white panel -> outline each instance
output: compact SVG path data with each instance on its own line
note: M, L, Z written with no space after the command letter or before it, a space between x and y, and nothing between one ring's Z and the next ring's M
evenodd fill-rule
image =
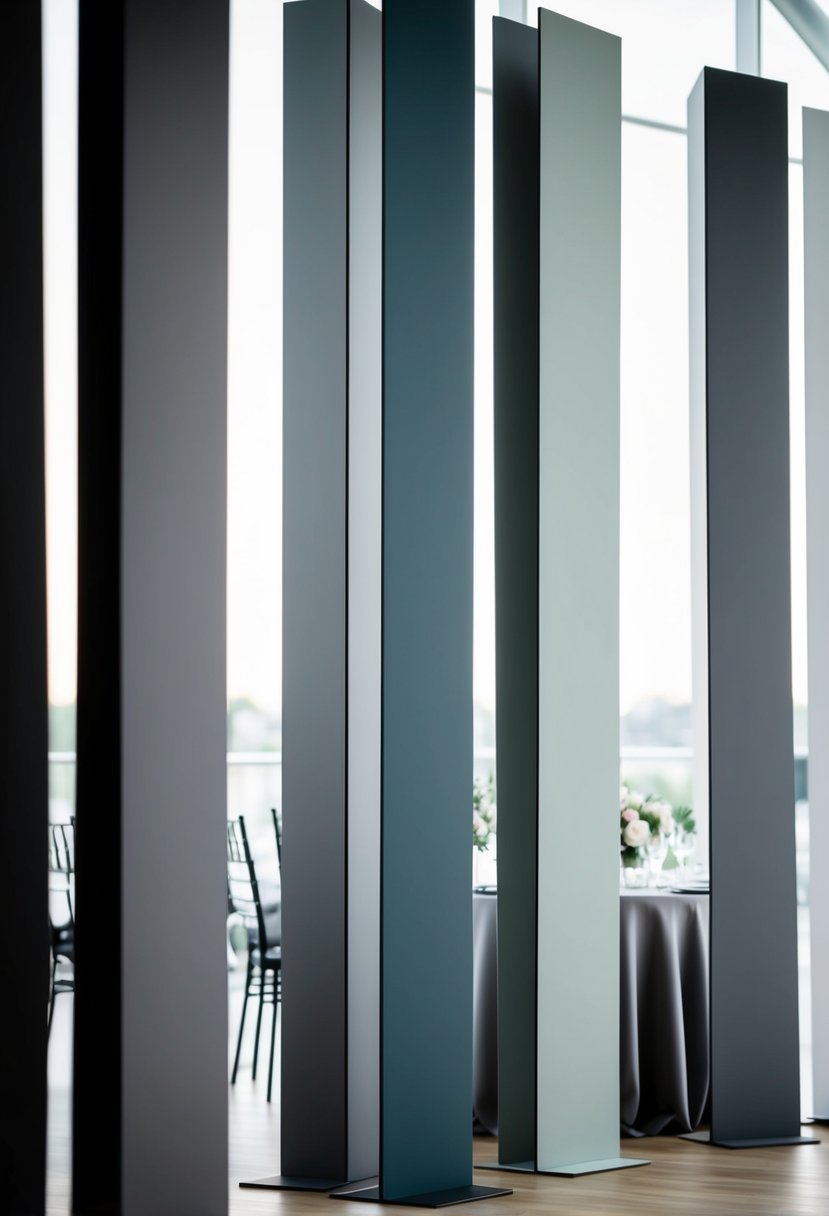
M808 608L809 765L811 950L814 1116L829 1118L829 1027L826 1020L829 1007L829 886L823 878L829 866L829 641L829 395L829 228L825 222L829 205L829 112L803 109L804 170L806 462Z
M705 93L699 84L689 96L689 134L688 138L689 174L689 331L690 443L692 644L693 746L693 796L697 822L708 825L710 795L709 780L708 593L707 535L706 376L705 258L704 251L705 197L703 118Z
M540 15L541 229L540 233L539 602L538 1169L619 1158L619 925L618 921L619 623L620 39L543 10Z

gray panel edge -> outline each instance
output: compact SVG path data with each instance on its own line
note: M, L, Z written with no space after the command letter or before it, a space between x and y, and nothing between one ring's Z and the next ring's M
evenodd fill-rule
M810 870L813 876L824 873L829 862L829 769L826 742L829 726L829 650L825 626L829 609L829 559L827 553L829 434L829 365L825 338L829 314L829 247L825 220L829 203L829 112L803 108L805 328L808 666L809 712L809 768L808 777ZM829 1006L829 884L813 881L810 886L813 1112L819 1118L829 1118L829 1036L826 1026L826 1013Z

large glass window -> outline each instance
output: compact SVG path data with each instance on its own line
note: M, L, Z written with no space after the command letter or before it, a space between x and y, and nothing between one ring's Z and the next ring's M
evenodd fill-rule
M703 65L733 69L735 61L735 25L733 0L561 0L541 4L532 0L529 6L530 18L536 24L538 7L548 8L622 37L622 108L625 115L685 127L687 98Z

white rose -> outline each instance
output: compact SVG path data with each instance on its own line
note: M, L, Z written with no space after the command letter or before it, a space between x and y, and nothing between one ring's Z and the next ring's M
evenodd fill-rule
M473 814L473 832L475 836L481 837L486 835L487 831L487 826L483 820L478 814Z
M660 833L667 835L673 830L674 824L671 805L662 801L655 801L650 804L648 809L658 817L660 826Z
M641 809L644 804L644 800L641 795L634 791L627 791L625 806L634 809Z
M626 826L623 833L623 839L626 845L630 847L637 848L643 845L650 835L650 828L646 821L641 819L630 821Z

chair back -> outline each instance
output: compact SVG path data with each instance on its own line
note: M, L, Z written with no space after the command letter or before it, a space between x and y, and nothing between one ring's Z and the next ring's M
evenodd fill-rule
M243 816L227 821L228 897L233 910L239 915L249 933L258 943L259 948L264 954L271 944L268 940L255 866L251 855Z
M271 807L271 811L276 843L277 858L280 877L281 879L282 851L282 830L281 819L275 807Z
M48 831L48 869L49 913L53 939L57 935L65 937L74 927L75 828L73 823L50 823Z

